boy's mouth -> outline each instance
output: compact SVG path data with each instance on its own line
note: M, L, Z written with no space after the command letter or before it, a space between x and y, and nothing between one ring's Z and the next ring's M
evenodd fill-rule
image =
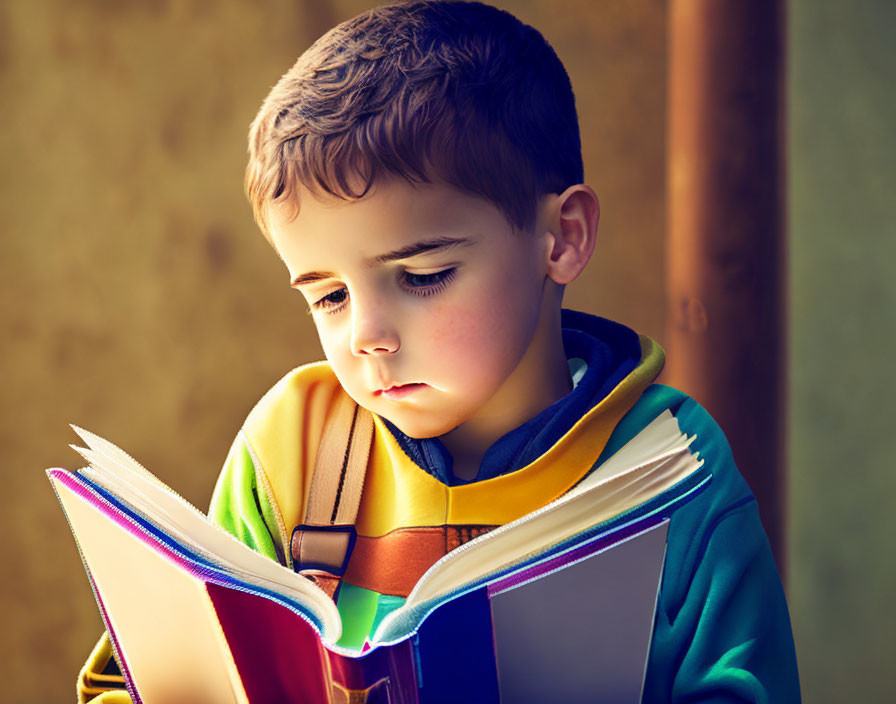
M386 388L380 389L374 392L374 396L381 396L394 400L406 397L416 391L426 387L427 385L423 383L408 383L410 384L392 385Z

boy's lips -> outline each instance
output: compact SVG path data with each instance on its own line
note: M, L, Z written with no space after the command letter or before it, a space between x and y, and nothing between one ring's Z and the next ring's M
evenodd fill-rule
M406 396L427 386L425 383L411 383L407 384L393 384L387 387L379 389L373 393L376 396L382 396L394 400L406 397Z

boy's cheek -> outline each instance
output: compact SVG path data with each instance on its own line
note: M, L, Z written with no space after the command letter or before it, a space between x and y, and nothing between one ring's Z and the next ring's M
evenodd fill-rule
M482 286L468 290L464 295L434 306L426 322L421 321L429 330L429 338L440 345L454 346L481 344L498 332L505 331L512 326L519 315L513 304L508 302L506 298L497 296L492 287Z
M445 352L455 347L462 347L474 343L478 337L480 322L476 318L477 313L458 305L441 305L434 308L425 329L421 331L429 341L435 351L441 350Z

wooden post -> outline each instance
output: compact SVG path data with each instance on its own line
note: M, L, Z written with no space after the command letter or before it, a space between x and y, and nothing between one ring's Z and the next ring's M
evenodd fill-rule
M689 393L715 417L730 441L736 462L757 497L762 518L783 579L784 573L786 393L785 385L786 339L783 112L784 40L784 10L779 0L672 0L669 17L668 165L667 338L668 364L662 380Z

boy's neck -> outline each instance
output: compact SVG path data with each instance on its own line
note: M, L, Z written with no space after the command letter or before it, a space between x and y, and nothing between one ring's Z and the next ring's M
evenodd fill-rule
M489 413L470 420L439 437L453 457L453 475L459 479L470 480L475 478L486 452L497 440L537 415L571 391L573 387L563 343L558 305L556 315L550 315L547 321L543 320L528 351L512 374L524 382L506 385L493 397Z

